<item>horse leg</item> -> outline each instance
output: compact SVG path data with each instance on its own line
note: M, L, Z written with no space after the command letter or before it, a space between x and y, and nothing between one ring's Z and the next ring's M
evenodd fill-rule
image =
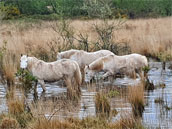
M67 97L70 97L68 98L72 97L73 89L71 84L71 80L70 79L66 77L65 79L65 83L67 87Z
M37 92L37 85L38 81L36 81L34 85L34 92Z
M65 83L67 86L67 97L71 99L76 98L80 95L80 90L79 88L77 84L77 87L76 88L74 87L76 84L74 82L72 86L72 80L71 82L72 78L69 78L69 77L65 79ZM78 88L79 90L79 91L78 92Z
M85 71L83 67L81 68L82 80L82 85L85 81Z
M46 90L44 80L38 80L39 84L40 83L42 88L45 93Z

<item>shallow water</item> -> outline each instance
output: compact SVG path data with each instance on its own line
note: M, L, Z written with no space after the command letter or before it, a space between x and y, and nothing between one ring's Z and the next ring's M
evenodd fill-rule
M168 69L169 64L167 64L166 69L167 70L161 70L162 66L160 62L150 62L150 66L153 68L148 72L149 80L151 81L156 85L154 90L149 92L150 93L145 93L145 97L147 101L147 105L145 106L145 110L143 114L143 121L149 128L153 128L158 127L166 129L169 128L169 129L172 128L172 75L172 71ZM161 104L158 103L154 103L157 98L160 98L165 102ZM161 84L165 84L165 88L162 88L158 85ZM168 107L171 108L171 109L166 108Z
M162 66L161 62L151 62L153 61L149 62L151 69L148 73L148 76L149 80L155 84L155 89L151 91L145 91L145 96L146 104L145 109L142 116L144 125L149 128L161 128L168 129L172 128L172 71L168 69L169 63L167 63L166 68L166 70L162 70ZM97 90L89 90L93 88L88 87L90 88L84 86L83 88L82 86L82 94L81 98L79 111L68 113L73 116L77 116L81 118L92 115L94 116L95 114L95 106L94 97L96 93ZM42 98L43 97L49 97L51 98L56 97L61 93L62 93L66 92L66 88L60 86L55 83L51 84L46 84L46 88L47 90L45 94L42 94L42 89L39 84L37 89L38 93L38 99ZM120 118L120 114L125 111L131 111L131 105L125 100L126 99L121 97L117 97L113 99L112 98L111 104L112 108L115 108L118 112L117 116L113 118L113 121L117 120ZM138 78L135 80L128 78L124 77L126 78L117 78L114 82L114 86L126 87L129 85L134 85L138 83L139 83L140 79ZM6 112L7 110L5 95L6 95L6 91L5 86L1 85L0 86L0 112ZM27 101L30 102L35 99L33 94L34 94L32 89L30 92L26 93L27 97ZM163 103L155 103L155 100L159 98L160 98L165 102ZM160 87L160 84L165 84L165 88ZM20 89L19 91L18 89L16 94L21 95ZM100 90L103 87L99 87ZM104 84L108 83L109 82L105 82ZM109 85L105 85L103 86L107 86Z

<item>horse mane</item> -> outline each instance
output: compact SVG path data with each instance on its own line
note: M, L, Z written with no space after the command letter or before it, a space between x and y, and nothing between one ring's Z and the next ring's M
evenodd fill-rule
M60 54L62 57L63 58L70 59L70 57L76 53L80 52L78 51L80 50L71 49L71 50L60 53Z
M114 55L106 55L108 56L101 57L97 60L90 64L89 66L91 70L95 70L98 71L103 69L104 63L108 62L112 59L110 58L114 58Z
M103 69L103 60L99 59L100 60L97 60L89 65L89 67L91 70L95 70L98 71L102 69Z
M28 69L32 69L34 63L35 65L35 62L37 66L39 66L43 64L45 62L42 60L40 60L35 57L28 57Z

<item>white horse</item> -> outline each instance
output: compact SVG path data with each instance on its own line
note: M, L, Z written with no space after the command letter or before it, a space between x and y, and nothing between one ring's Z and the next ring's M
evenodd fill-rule
M72 86L71 82L72 83L73 83L72 80L74 80L75 84L73 84L74 88L75 89L80 91L80 87L82 79L80 70L78 65L77 62L67 59L65 59L53 62L45 62L34 57L29 57L26 55L22 55L20 61L20 67L24 69L27 68L29 72L31 72L33 76L37 78L39 83L40 83L43 90L44 91L46 90L44 81L48 81L50 82L57 81L61 79L63 79L64 80L67 87L71 88Z
M72 49L70 50L58 53L57 56L57 60L62 59L64 58L73 60L77 62L81 70L81 72L83 76L83 82L85 78L84 76L85 74L84 75L84 70L85 66L90 64L97 59L101 57L103 57L109 55L113 55L115 54L108 50L101 50L94 52L88 52L81 50Z
M142 68L146 66L148 66L148 62L146 57L139 54L131 54L129 55L122 56L112 55L108 55L104 57L102 57L96 60L89 65L88 64L85 68L85 73L88 78L87 82L88 81L90 81L95 74L100 71L102 71L106 72L103 76L103 78L105 78L109 76L114 75L121 72L128 75L132 74L136 72L141 72Z

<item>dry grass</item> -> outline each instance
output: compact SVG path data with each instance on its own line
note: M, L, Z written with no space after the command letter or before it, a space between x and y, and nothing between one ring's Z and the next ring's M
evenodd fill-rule
M53 119L49 121L45 118L40 118L29 126L35 129L133 129L142 129L144 128L141 124L139 120L135 120L133 116L127 115L126 114L125 119L123 116L120 120L120 121L113 123L109 123L106 119L102 119L98 117L87 117L81 120L77 118L69 118L65 120Z
M104 93L98 92L95 97L95 101L96 113L99 114L105 114L109 115L111 111L111 108L110 103L107 97Z
M36 122L31 125L32 128L37 129L71 129L75 127L74 124L67 121L62 121L53 119L51 120L50 121L45 118L39 118Z
M0 116L0 124L6 125L4 126L6 127L10 127L14 124L18 127L22 127L26 129L126 129L131 128L140 129L141 125L131 114L126 114L120 117L122 118L118 121L115 121L115 123L111 122L108 121L106 117L102 117L102 114L97 117L89 117L81 119L77 118L69 117L68 112L68 111L72 110L71 111L75 110L76 106L71 107L72 109L65 108L70 105L68 102L64 102L62 99L60 103L59 101L61 100L52 101L52 99L48 100L39 100L35 103L33 103L29 104L30 111L31 113L25 111L24 106L24 102L22 98L18 98L15 94L15 90L11 91L9 91L8 96L7 102L9 107L9 115L13 116L12 121L10 124L8 120L1 121L1 119L6 119L6 115ZM103 95L99 93L100 94L96 95L99 105L100 111L105 113L110 112L110 106L108 101L104 94ZM62 117L59 118L55 115L60 115L61 110L62 110L67 113L67 118L63 119ZM51 114L48 117L47 114ZM5 124L2 123L7 123Z
M8 107L8 110L10 114L17 115L23 113L25 109L24 100L23 98L15 97L16 98L9 99L7 103Z
M118 43L123 42L128 43L131 48L132 52L135 52L140 53L146 55L158 55L158 53L163 52L161 53L172 55L172 45L171 47L172 41L171 32L172 24L171 26L172 18L172 17L166 17L168 18L149 19L145 19L129 20L123 25L122 29L116 30L113 34L113 38L114 42ZM9 24L5 24L1 25L0 30L1 30L0 34L2 38L1 37L0 42L1 44L4 40L8 42L8 46L7 47L11 50L15 50L17 49L19 53L25 53L26 51L26 45L35 48L38 46L40 46L46 50L48 50L47 43L54 41L58 42L59 46L62 42L62 39L59 39L60 35L55 32L52 28L52 26L55 26L55 22L41 22L40 24L30 23L22 23L18 22L20 23ZM81 32L84 36L88 35L88 41L95 42L96 42L98 38L97 34L93 28L93 24L101 25L103 21L99 20L94 20L84 21L78 20L74 20L70 22L75 34L73 35L77 36ZM109 21L110 23L113 21ZM76 42L78 41L73 41Z
M24 93L20 96L16 95L16 90L14 86L12 87L7 91L6 96L7 100L8 112L13 115L16 116L22 114L25 110L25 98Z
M1 122L0 127L2 129L15 129L19 128L19 124L16 119L13 118L9 116L7 116L3 118Z
M134 115L139 116L137 115L141 116L144 109L144 86L142 83L136 86L129 86L128 89L129 90L128 97L130 103L131 103Z
M40 58L41 57L45 60L51 56L46 54L51 52L51 48L46 44L53 42L57 43L57 46L63 44L62 39L59 34L52 29L52 26L55 26L56 22L41 22L40 24L32 23L25 23L17 22L10 24L2 24L0 27L0 47L3 46L3 42L6 41L8 53L4 54L3 63L3 68L6 80L11 80L8 82L13 82L14 78L14 74L17 70L19 63L19 57L21 53L25 53L36 56ZM172 56L172 38L171 34L172 30L172 17L166 17L168 18L149 19L145 19L129 20L125 23L121 29L116 30L113 34L113 39L112 39L114 43L128 43L131 48L132 52L140 53L145 55L158 56L165 59L168 55ZM50 102L49 104L39 104L34 107L31 107L31 111L36 119L35 121L30 123L33 128L38 129L68 128L83 129L95 129L99 128L100 129L131 128L135 127L137 122L133 116L131 117L122 118L118 124L114 123L108 123L104 120L100 120L99 118L95 117L90 118L86 118L82 120L74 119L66 120L62 121L54 119L49 120L49 121L45 118L40 117L40 113L44 115L48 112L49 113L53 112L55 105ZM96 43L98 39L98 36L96 32L93 28L93 24L101 25L103 21L99 20L90 20L88 21L74 20L70 22L75 34L76 38L81 32L84 36L88 35L88 42ZM140 86L129 87L129 94L128 98L132 106L134 114L137 115L143 111L144 107L144 89L142 84L138 85ZM13 98L9 96L16 96L14 95L9 95L8 103L9 113L14 115L23 114L17 119L22 126L22 122L25 109L24 108L24 99L15 97ZM97 111L99 112L110 113L110 105L108 101L105 97L98 94L96 98ZM49 109L45 106L50 105ZM63 104L58 107L64 107ZM77 44L77 40L73 42ZM74 105L73 109L77 108ZM112 22L110 19L108 22ZM50 59L53 60L54 58Z
M2 62L3 69L3 73L9 85L13 84L15 78L14 74L15 74L19 65L19 58L21 53L25 54L29 54L29 56L35 56L41 59L48 61L52 61L56 60L56 53L61 50L65 46L68 41L74 44L78 43L78 40L75 39L71 39L72 36L67 39L63 39L67 32L59 32L57 22L52 21L50 22L44 22L44 21L37 23L25 22L17 21L19 22L5 23L1 24L0 29L0 47L2 47L5 41L7 44L6 49L7 49ZM132 50L130 51L140 53L146 55L156 56L162 60L167 60L172 57L172 46L171 25L172 17L165 17L167 18L149 19L145 19L129 20L123 24L121 28L114 31L110 39L114 43L128 43ZM82 34L83 37L87 39L88 43L94 44L100 41L100 38L94 27L96 23L97 28L105 23L101 20L94 19L96 20L84 20L86 21L78 20L72 20L68 29L71 31L69 35L74 35L79 40L79 34ZM111 24L115 20L110 20L106 22Z
M9 53L5 53L5 54L3 58L3 62L2 66L3 70L2 70L4 77L4 78L7 82L7 85L10 86L14 84L15 80L15 74L17 71L17 64L16 60L13 55L12 55Z
M130 113L123 112L123 115L121 115L121 118L117 121L115 123L111 123L110 126L111 127L113 127L115 129L144 129L143 125L141 123L140 119L137 119Z

